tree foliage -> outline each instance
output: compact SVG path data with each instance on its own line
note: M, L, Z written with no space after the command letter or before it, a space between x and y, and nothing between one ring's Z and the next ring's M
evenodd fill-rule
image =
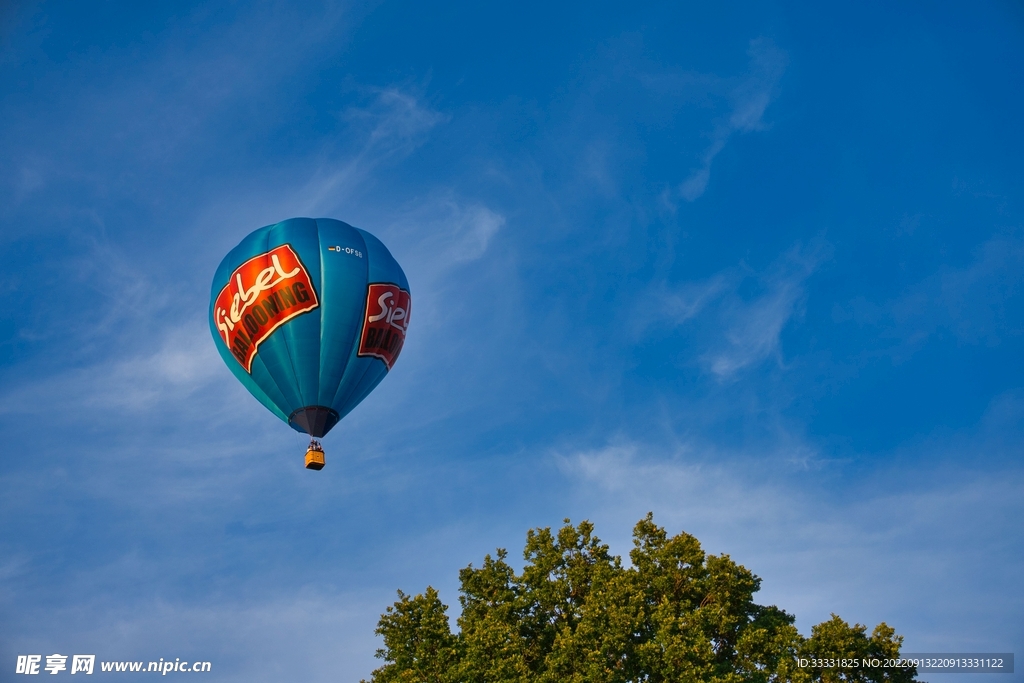
M527 535L524 568L519 575L506 561L506 550L485 557L482 567L467 567L459 572L462 614L458 619L458 633L452 633L444 606L433 587L413 598L399 591L399 600L382 615L376 633L383 637L385 647L376 653L386 663L373 672L372 683L669 683L692 681L774 683L913 681L917 672L859 665L866 658L897 658L902 638L883 622L868 637L863 625L851 626L837 616L812 628L811 638L803 638L794 627L794 617L774 606L760 606L753 601L761 579L726 556L706 555L695 537L683 532L670 538L649 514L634 527L634 547L627 567L594 535L591 523L565 524L555 535L550 528L530 530ZM819 665L830 658L848 665Z

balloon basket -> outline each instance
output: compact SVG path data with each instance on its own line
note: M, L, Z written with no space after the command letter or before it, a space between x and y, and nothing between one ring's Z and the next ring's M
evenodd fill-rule
M310 443L305 456L305 468L313 470L322 470L325 464L325 456L324 451L320 443L315 439L311 439Z

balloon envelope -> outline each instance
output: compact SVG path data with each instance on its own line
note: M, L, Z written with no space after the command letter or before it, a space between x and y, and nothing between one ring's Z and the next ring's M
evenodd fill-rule
M321 438L376 387L393 365L403 347L412 303L405 274L385 246L369 233L334 219L293 218L252 232L223 259L213 280L210 310L211 329L219 353L234 375L264 406L295 429Z

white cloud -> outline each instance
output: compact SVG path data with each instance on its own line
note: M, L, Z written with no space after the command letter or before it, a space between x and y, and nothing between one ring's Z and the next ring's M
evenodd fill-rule
M388 232L398 235L400 240L409 245L408 250L421 257L417 268L432 281L458 266L480 259L486 252L493 238L502 228L506 221L504 216L482 204L457 200L448 192L442 191L419 202L410 209L404 212L387 228Z
M439 191L410 203L409 207L393 214L378 234L390 244L394 244L393 251L402 264L416 293L418 327L425 322L424 317L433 318L442 294L458 278L464 287L467 266L485 257L494 239L504 227L507 218L482 203L462 200L446 190ZM446 307L450 311L453 305L449 302Z
M424 106L420 99L396 87L375 89L376 96L371 106L364 109L350 109L347 118L354 119L369 118L372 123L372 129L366 144L365 151L391 150L397 147L404 147L437 125L448 120L448 116Z
M763 120L764 113L777 94L778 86L788 61L786 54L769 39L761 37L751 41L748 53L750 60L748 73L731 92L732 111L727 121L719 123L711 134L711 142L702 155L700 166L692 171L688 178L680 184L679 193L687 201L693 202L705 192L710 178L711 165L733 134L765 130L767 126Z
M748 301L732 296L725 306L721 317L725 327L723 338L715 347L704 354L703 359L710 371L721 379L728 379L740 370L778 354L782 330L795 312L804 294L804 283L828 253L828 248L821 243L806 248L797 245L777 260L762 279L764 291L760 296Z
M362 141L357 151L341 164L329 163L318 164L316 173L293 199L297 206L290 215L304 215L311 216L334 215L348 203L356 190L367 181L384 161L410 153L424 141L426 134L436 126L448 120L448 116L425 105L420 98L397 87L370 89L373 97L366 107L353 107L344 112L344 118L353 126L349 134L359 136Z
M896 362L901 362L912 355L932 336L943 331L951 333L959 343L997 346L1006 338L1022 334L1019 311L1024 309L1021 300L1024 293L1024 240L1019 231L996 234L981 242L959 266L944 265L928 276L908 286L899 296L888 301L874 302L860 296L833 308L833 321L880 328L872 337L880 344L889 346L888 351ZM866 353L876 354L877 350L873 348Z
M778 354L782 330L797 311L805 293L805 281L831 253L828 245L817 241L806 247L797 244L781 256L761 274L751 273L739 268L728 268L702 281L672 285L660 283L647 289L636 306L631 327L635 337L642 337L653 324L664 323L677 327L685 324L692 329L700 329L701 343L706 347L699 357L706 369L722 380L730 379L740 371ZM741 286L752 279L757 281L759 294L752 297L740 296Z
M726 315L728 325L723 342L718 348L705 354L704 360L711 371L720 378L727 379L743 368L771 357L779 348L781 331L793 313L797 301L803 295L802 278L798 274L775 279L768 283L769 289L765 294L750 302L734 303Z
M19 385L10 386L0 396L0 414L36 414L42 404L74 414L115 410L125 413L149 413L161 405L178 406L191 395L216 380L221 380L221 360L217 354L208 329L199 321L193 321L188 325L164 330L162 345L152 353L124 358L115 355L89 366L47 377L31 379Z
M12 200L0 203L0 240L50 233L64 235L90 208L107 204L111 195L125 188L142 206L152 197L169 198L164 172L182 165L188 170L177 179L193 174L196 154L205 155L215 143L223 143L225 121L237 120L241 111L260 110L254 126L276 126L285 108L262 100L267 88L285 85L312 55L321 55L355 17L351 7L330 2L317 12L297 11L294 7L265 5L237 15L234 21L224 23L214 20L206 9L171 13L144 50L128 45L98 47L85 37L85 44L97 49L88 66L73 59L59 75L52 71L35 96L46 102L59 91L62 106L34 108L35 115L22 117L5 127L7 146L21 171L0 179L0 193L9 192ZM21 49L39 38L36 27L14 37ZM280 41L280 35L302 35L301 41ZM31 220L18 217L15 208L29 213ZM147 182L161 185L156 193ZM167 214L166 206L161 204L159 214ZM196 30L197 25L205 26L201 36Z
M244 599L236 602L215 599L200 603L169 602L158 598L111 607L109 595L103 602L81 600L72 608L47 613L45 622L35 620L32 609L20 613L14 636L4 645L20 652L68 651L96 653L98 671L100 661L148 661L160 658L211 662L211 680L277 683L284 680L323 681L357 681L377 665L372 655L379 644L372 631L382 607L394 599L394 594L377 589L353 595L321 587L299 586L289 594ZM62 624L58 638L53 637L51 624L57 621Z
M297 162L281 176L259 178L255 185L208 206L198 221L200 225L235 225L257 227L267 224L268 220L280 220L295 216L321 217L336 216L354 222L353 213L371 213L372 209L361 202L366 186L372 184L382 164L407 155L423 143L431 130L448 120L448 116L429 107L416 94L394 87L368 90L371 96L367 106L348 108L342 115L350 126L341 134L327 139L316 153ZM338 153L336 148L350 141L355 140L354 148Z
M1007 318L1015 317L1009 310L1019 298L1024 282L1024 239L1018 234L996 234L974 249L972 261L960 268L945 267L910 289L904 296L892 303L890 309L895 322L914 328L917 336L929 334L940 328L950 328L962 342L996 344L1003 334L1020 334L1021 330L1006 326Z
M1024 515L1024 503L1016 492L1024 483L1024 474L1018 466L983 472L961 464L967 453L986 448L990 435L981 433L942 453L945 464L931 461L925 451L903 465L864 478L841 466L803 473L785 465L787 448L775 453L717 453L711 448L687 443L672 450L633 441L614 443L602 448L554 456L572 482L576 513L591 519L615 553L628 554L630 530L623 525L653 510L656 521L673 533L684 530L699 538L709 553L727 553L765 579L759 601L795 613L803 633L834 611L849 620L873 625L884 620L908 637L905 650L918 651L1012 650L1021 635L1013 625L1024 603L1017 579L1024 566L1015 550L1023 539L1015 520ZM834 495L834 486L821 487L820 481L839 477L849 481L846 495ZM980 588L981 594L961 590L966 583Z
M487 249L491 240L506 222L504 217L484 206L474 205L464 208L453 206L453 214L457 217L452 226L452 233L450 245L447 252L452 262L457 263L469 262L480 258Z

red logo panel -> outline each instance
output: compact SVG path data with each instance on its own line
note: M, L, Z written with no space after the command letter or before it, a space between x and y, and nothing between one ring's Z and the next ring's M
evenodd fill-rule
M239 363L249 372L259 344L288 320L318 307L319 303L309 273L291 246L286 244L246 261L233 272L228 283L217 296L213 309L214 323L225 343Z
M393 284L369 284L365 318L358 352L358 356L370 356L382 359L390 370L397 359L403 346L409 322L411 303L410 293Z

